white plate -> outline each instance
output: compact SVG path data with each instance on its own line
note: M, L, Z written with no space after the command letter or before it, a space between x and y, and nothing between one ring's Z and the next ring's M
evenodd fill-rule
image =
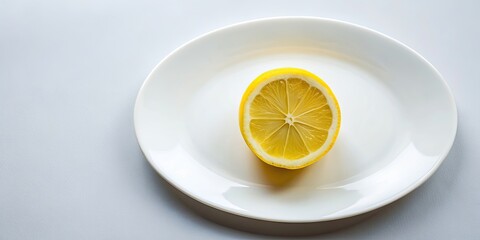
M381 207L405 195L417 187L433 174L446 156L454 140L457 126L456 107L448 86L434 67L418 54L403 44L378 32L356 25L340 21L318 18L288 17L258 20L238 24L217 30L195 39L177 49L158 64L147 78L138 95L134 113L136 134L141 147L151 165L171 184L193 198L210 206L235 214L258 219L281 222L312 222L338 219L356 215ZM297 67L307 69L324 79L337 96L342 112L342 125L336 145L321 161L305 169L292 171L275 168L264 164L253 155L242 139L238 125L238 110L241 97L248 84L262 72L279 67Z

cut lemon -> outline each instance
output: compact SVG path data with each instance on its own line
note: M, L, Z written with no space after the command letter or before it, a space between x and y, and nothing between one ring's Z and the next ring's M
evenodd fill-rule
M246 90L241 101L239 117L241 132L248 146L260 159L268 164L278 167L290 169L297 169L305 167L319 160L331 149L339 133L341 116L338 103L333 93L327 84L317 76L305 70L296 68L281 68L265 72L255 79Z

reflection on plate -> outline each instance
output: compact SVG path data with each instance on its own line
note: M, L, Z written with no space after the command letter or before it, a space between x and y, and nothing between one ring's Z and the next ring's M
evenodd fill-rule
M256 20L238 24L208 33L180 47L156 66L143 85L137 99L134 116L136 133L141 147L151 165L171 184L193 198L210 206L235 214L258 219L281 222L316 222L343 218L367 212L387 204L407 194L431 176L446 156L454 140L457 123L456 107L448 86L433 66L415 52L399 42L377 32L355 25L330 19L295 17ZM251 81L262 72L279 67L296 67L306 69L321 77L336 93L342 112L342 127L336 144L329 154L317 163L304 169L292 171L271 167L256 159L243 141L238 126L238 108L242 94Z

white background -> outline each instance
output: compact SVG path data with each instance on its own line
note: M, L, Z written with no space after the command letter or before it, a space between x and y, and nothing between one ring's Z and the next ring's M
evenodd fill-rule
M138 90L146 76L161 59L184 42L213 29L242 21L271 16L296 15L327 17L356 23L384 33L410 46L430 61L445 77L456 99L459 117L457 138L450 154L434 176L414 192L355 225L335 232L311 237L334 239L480 239L480 144L480 50L479 3L475 1L216 1L93 1L12 1L0 0L0 239L240 239L269 237L233 229L207 219L180 194L164 182L148 164L137 145L133 127L133 105Z

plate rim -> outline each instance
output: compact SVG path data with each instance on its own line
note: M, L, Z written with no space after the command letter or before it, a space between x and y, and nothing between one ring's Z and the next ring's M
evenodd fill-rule
M453 94L445 79L437 69L426 59L416 51L405 44L387 35L373 29L347 21L329 18L310 16L279 16L275 17L259 18L239 22L220 27L197 36L176 48L164 57L150 72L145 79L137 93L135 100L133 115L134 129L136 138L142 152L148 162L156 171L160 176L179 191L193 199L199 202L215 209L235 215L252 219L259 220L283 223L309 223L333 221L352 217L370 212L383 207L400 199L419 187L435 173L439 167L447 157L455 141L458 129L458 111ZM448 97L453 109L453 136L449 144L440 155L439 159L426 174L406 188L398 192L392 196L361 210L332 217L325 217L314 220L291 220L277 219L261 217L246 213L236 211L227 207L217 205L199 197L178 185L164 174L162 170L157 167L145 152L144 146L139 136L138 109L139 100L147 84L152 80L152 76L162 64L172 56L192 43L215 33L232 28L256 23L274 21L280 21L282 20L299 20L320 21L346 25L374 34L398 45L415 56L426 64L437 75L447 92Z

